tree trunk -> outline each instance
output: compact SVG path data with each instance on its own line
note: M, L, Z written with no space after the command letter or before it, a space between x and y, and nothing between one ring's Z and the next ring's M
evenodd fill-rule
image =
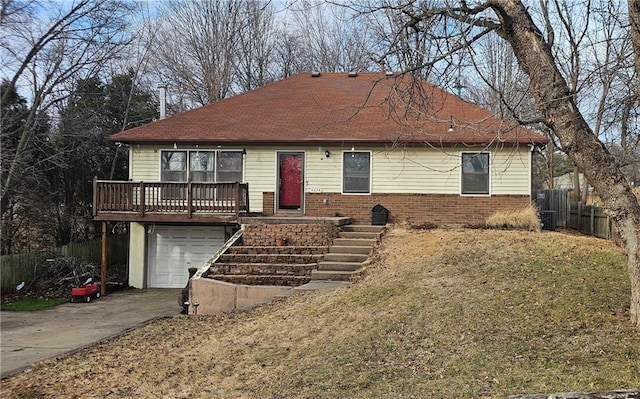
M612 218L623 241L628 259L628 268L631 284L630 318L633 323L640 327L640 203L634 194L614 158L593 133L575 104L574 96L557 67L551 49L520 0L493 0L488 3L502 23L497 33L510 43L522 69L529 75L536 105L562 146L563 149L584 174L587 181L594 187L604 203L608 213Z
M630 29L632 44L634 51L635 70L638 77L637 97L640 97L640 1L636 0L628 0L628 10L630 22Z
M581 188L580 179L579 177L580 173L578 167L574 165L573 170L572 176L573 184L572 198L574 202L580 202L582 197L581 192Z

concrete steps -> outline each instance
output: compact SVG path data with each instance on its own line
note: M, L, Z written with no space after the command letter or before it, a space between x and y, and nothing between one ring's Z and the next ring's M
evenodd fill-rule
M323 259L319 261L317 269L311 272L311 284L315 281L342 281L346 282L360 279L363 275L365 268L365 264L373 248L380 238L384 230L384 226L360 225L344 225L342 230L324 255Z
M357 231L343 231L338 234L338 238L342 238L349 239L347 238L362 239L371 239L376 240L380 237L380 232L376 232L364 231L361 232Z
M210 267L206 277L237 284L302 286L314 281L325 287L334 281L344 283L360 279L363 275L366 263L373 248L379 241L385 226L357 225L344 225L330 246L306 247L284 246L232 246Z
M337 245L335 244L329 247L328 253L341 253L360 254L369 255L371 251L371 247L367 245L360 246L342 245Z
M371 238L335 238L332 245L345 246L368 247L373 247L377 243L377 239Z
M359 269L353 271L337 270L313 270L311 277L311 281L323 280L334 281L350 281L357 280L362 277L364 271L364 267L360 267Z
M368 254L355 253L347 252L331 252L324 255L323 259L318 259L318 262L322 260L328 262L353 262L362 263L368 259ZM343 251L346 251L343 247Z

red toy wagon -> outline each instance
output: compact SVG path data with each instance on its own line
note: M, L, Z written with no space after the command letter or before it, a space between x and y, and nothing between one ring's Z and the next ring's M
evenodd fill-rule
M92 297L99 298L100 296L100 285L96 284L87 284L79 287L75 287L71 289L71 303L78 301L90 302Z

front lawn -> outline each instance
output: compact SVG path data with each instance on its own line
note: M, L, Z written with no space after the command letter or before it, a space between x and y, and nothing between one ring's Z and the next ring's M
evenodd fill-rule
M0 304L0 310L5 311L37 311L56 306L60 304L69 302L69 298L26 298L22 299L19 299L12 302L8 302Z
M301 294L249 311L216 316L178 316L154 322L114 339L63 358L40 362L32 369L2 381L1 397L52 397L291 398L504 398L514 394L577 391L604 391L640 387L640 332L628 321L629 287L625 257L610 241L551 232L530 232L495 230L448 230L412 231L398 228L388 233L363 281L332 291Z

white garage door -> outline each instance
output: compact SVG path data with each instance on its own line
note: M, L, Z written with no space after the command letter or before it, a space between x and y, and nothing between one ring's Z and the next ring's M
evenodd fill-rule
M224 243L224 226L155 226L149 240L149 263L148 286L152 288L181 288L186 285L188 278L188 267L202 267Z

